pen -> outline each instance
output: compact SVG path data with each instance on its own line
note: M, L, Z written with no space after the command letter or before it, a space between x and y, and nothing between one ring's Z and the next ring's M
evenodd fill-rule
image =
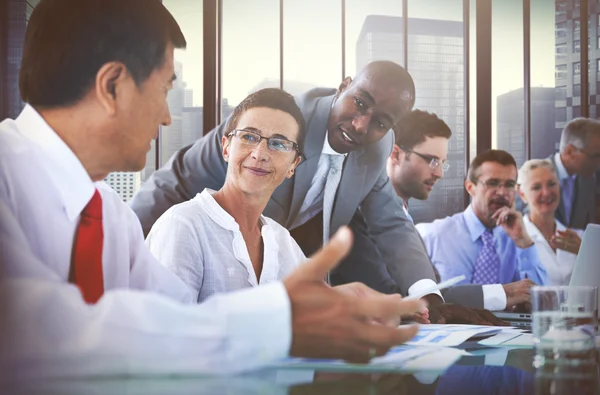
M442 282L423 291L413 295L408 296L405 300L419 299L426 295L430 294L436 291L450 287L465 279L465 275L461 275Z

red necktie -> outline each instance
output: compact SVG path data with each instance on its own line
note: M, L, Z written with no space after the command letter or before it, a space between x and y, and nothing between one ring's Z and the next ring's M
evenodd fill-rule
M102 211L102 200L99 192L96 190L91 200L83 210L80 217L80 221L76 233L72 261L70 279L73 282L79 287L83 295L84 300L88 303L95 303L103 294L104 289L103 280L102 258L103 236Z

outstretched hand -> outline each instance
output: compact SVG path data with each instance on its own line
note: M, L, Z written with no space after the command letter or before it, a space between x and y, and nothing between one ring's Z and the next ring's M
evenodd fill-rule
M367 287L354 285L332 288L322 280L349 251L352 243L352 235L348 227L341 227L328 244L292 273L283 281L290 299L292 311L292 343L290 355L300 357L344 359L350 362L367 362L375 356L384 355L392 346L401 344L410 339L417 333L418 327L414 325L398 327L388 324L402 316L414 314L424 309L425 302L418 300L403 300L400 295L383 295Z

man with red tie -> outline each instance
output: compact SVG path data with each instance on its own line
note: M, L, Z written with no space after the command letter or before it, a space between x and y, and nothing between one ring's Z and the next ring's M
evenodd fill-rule
M424 309L421 301L402 301L399 296L386 296L356 284L332 289L321 279L349 249L352 235L343 228L324 249L282 282L210 298L196 306L186 285L154 259L145 246L140 224L134 213L102 180L112 171L140 171L160 125L168 125L171 120L166 98L174 79L173 50L187 45L180 28L159 0L42 0L32 13L26 33L20 77L21 96L27 104L19 117L0 122L0 350L0 379L82 377L111 375L229 373L263 367L287 355L365 361L414 336L416 327L400 329L379 323Z

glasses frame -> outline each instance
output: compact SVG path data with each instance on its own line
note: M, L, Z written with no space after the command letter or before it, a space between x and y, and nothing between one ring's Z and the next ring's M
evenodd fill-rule
M440 167L444 173L448 171L451 165L446 161L442 161L441 159L428 155L417 152L402 145L398 146L405 152L413 153L418 156L425 161L426 161L431 169L436 169Z
M248 144L247 142L243 142L243 144L254 146L258 146L264 138L267 142L267 148L275 152L282 153L292 152L292 150L288 151L281 151L270 147L269 142L273 139L286 141L293 144L293 148L300 157L302 157L302 154L297 143L282 137L265 137L256 132L250 130L244 129L234 129L226 135L228 137L237 136L237 132L243 132L252 134L258 137L258 142L255 144Z
M479 179L475 179L475 184L482 184L486 190L493 190L494 192L498 191L503 188L508 192L513 194L516 193L517 189L517 182L512 180L502 182L497 186L491 186L487 183L491 180L483 181ZM510 188L508 188L506 184L510 181L514 182L514 185Z

